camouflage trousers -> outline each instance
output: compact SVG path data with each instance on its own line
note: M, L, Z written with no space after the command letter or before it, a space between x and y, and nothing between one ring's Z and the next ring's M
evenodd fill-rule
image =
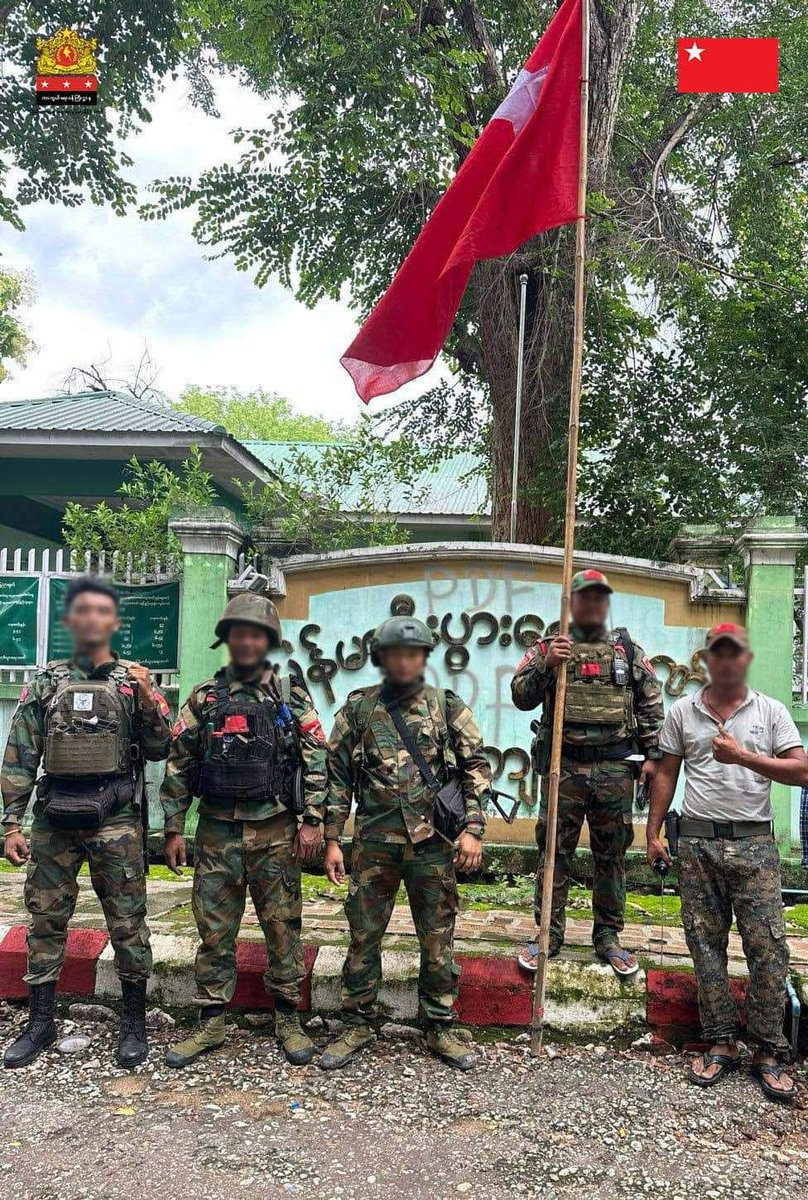
M301 937L302 903L300 868L293 855L297 824L290 814L282 813L274 817L254 822L225 821L206 816L200 817L195 838L195 867L192 898L193 912L201 941L194 964L198 999L201 1006L227 1004L233 999L236 983L236 943L249 892L267 943L268 967L264 980L268 995L297 1004L301 997L301 987L305 972Z
M588 822L594 866L592 897L593 923L593 943L599 951L616 942L625 922L625 854L633 840L632 810L634 793L634 777L632 767L622 762L605 762L585 764L563 760L560 779L557 836L550 932L551 944L563 944L566 921L565 912L572 875L573 857L579 841L584 819ZM542 871L544 863L547 803L549 782L546 776L542 782L542 798L536 830L540 861L537 875L534 905L537 925L541 924Z
M740 1028L739 1013L729 988L727 953L728 939L734 913L749 971L749 983L745 1003L748 1041L779 1055L788 1049L783 1025L789 955L782 908L779 854L773 838L765 836L733 840L681 837L679 845L679 883L685 936L695 967L700 1017L705 1039L714 1044L734 1039Z
M115 970L121 979L135 982L149 977L152 966L149 929L146 920L147 905L140 823L113 821L95 830L63 830L52 827L42 815L35 817L30 839L31 855L27 869L24 896L30 919L28 934L28 972L24 978L30 986L57 981L65 956L68 926L74 912L78 895L78 875L83 862L88 861L92 885L103 909L113 948Z
M436 838L418 845L382 843L355 839L352 850L352 870L345 907L351 939L342 974L342 1016L348 1024L360 1024L371 1020L381 982L381 946L401 883L405 885L420 947L419 1000L426 1020L451 1021L460 972L453 959L453 941L458 899L452 848Z

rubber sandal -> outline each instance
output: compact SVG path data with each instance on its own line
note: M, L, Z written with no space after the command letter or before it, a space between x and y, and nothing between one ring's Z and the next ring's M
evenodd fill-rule
M532 942L527 945L524 950L518 956L518 963L521 968L527 971L535 973L537 970L538 946L538 942ZM548 951L548 960L557 957L560 953L562 944L555 942L551 942Z
M787 1069L785 1065L775 1064L751 1063L750 1068L750 1073L758 1082L765 1095L776 1102L787 1103L794 1099L796 1095L796 1088L793 1084L790 1090L775 1089L763 1078L767 1074L773 1075L778 1081Z
M618 961L628 965L628 960L631 956L629 951L619 946L611 946L606 948L602 951L598 951L599 956L607 962L612 968L615 974L620 978L630 978L637 974L640 969L639 962L636 962L625 970L621 970L617 965Z
M741 1060L740 1055L732 1056L721 1054L715 1054L705 1051L702 1056L703 1063L705 1068L718 1064L721 1069L709 1078L698 1074L690 1066L687 1077L689 1081L697 1086L705 1088L714 1086L728 1073L738 1068Z

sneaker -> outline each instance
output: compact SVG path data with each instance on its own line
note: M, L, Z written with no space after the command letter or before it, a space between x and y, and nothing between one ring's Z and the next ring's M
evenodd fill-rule
M182 1068L188 1066L201 1056L219 1048L224 1044L226 1037L226 1018L223 1013L216 1016L201 1020L199 1025L191 1036L170 1048L165 1055L165 1065L174 1068Z
M469 1049L469 1045L459 1039L451 1024L447 1023L434 1023L427 1030L426 1040L428 1048L436 1055L451 1065L462 1071L470 1070L478 1064L478 1056Z
M319 1061L321 1068L327 1070L343 1067L361 1050L376 1040L376 1036L372 1029L367 1024L349 1025L345 1032L324 1051Z

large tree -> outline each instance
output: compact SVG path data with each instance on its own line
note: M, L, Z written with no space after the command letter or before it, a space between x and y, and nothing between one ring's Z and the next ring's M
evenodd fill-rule
M243 155L194 179L164 180L149 215L197 205L197 237L263 282L277 275L307 304L346 293L360 314L373 305L556 6L547 0L416 0L194 0L193 11L205 45L271 105L267 119L237 133ZM612 455L628 363L643 362L630 381L646 406L653 375L644 369L663 344L673 348L697 307L703 324L745 276L790 306L805 301L804 279L795 277L777 294L778 255L789 237L804 247L807 216L794 211L805 190L808 48L802 0L727 0L719 6L696 0L592 0L588 361L585 438L589 447ZM432 423L437 442L451 432L484 448L490 457L496 536L506 534L509 504L517 319L516 279L523 270L529 274L529 328L522 438L520 540L542 542L559 536L571 327L571 229L537 238L512 257L478 266L446 347L455 380L434 390L415 410L399 405L396 416L422 439ZM732 33L781 35L783 84L778 96L723 98L679 96L675 88L675 42L679 33ZM605 510L601 503L590 505L594 529ZM609 406L602 395L610 379L614 385ZM723 356L731 374L736 360Z
M149 4L125 0L0 0L0 45L4 65L0 81L0 218L22 229L24 206L41 200L75 206L89 198L121 212L135 199L135 188L125 174L132 161L123 148L124 139L150 119L150 106L163 80L184 62L192 73L198 64L198 46L183 42L176 0L150 0ZM94 107L35 106L36 35L50 35L65 27L78 30L83 36L96 38L99 67L98 105ZM209 84L196 91L199 100L209 100Z

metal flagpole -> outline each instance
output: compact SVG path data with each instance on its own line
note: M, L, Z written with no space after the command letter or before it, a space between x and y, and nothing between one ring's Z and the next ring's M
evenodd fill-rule
M570 596L573 568L578 460L579 416L583 357L588 124L589 74L589 0L582 0L582 65L580 87L580 141L574 277L574 329L569 418L567 480L563 570L559 634L568 635ZM541 907L541 920L531 1026L531 1053L541 1053L544 1025L544 1008L549 950L550 924L555 858L563 723L567 681L567 665L562 661L557 670L553 716Z
M516 539L517 512L518 502L517 497L520 443L525 340L526 308L526 300L528 276L525 272L519 275L520 295L520 306L515 408L510 523L510 542L514 543Z

